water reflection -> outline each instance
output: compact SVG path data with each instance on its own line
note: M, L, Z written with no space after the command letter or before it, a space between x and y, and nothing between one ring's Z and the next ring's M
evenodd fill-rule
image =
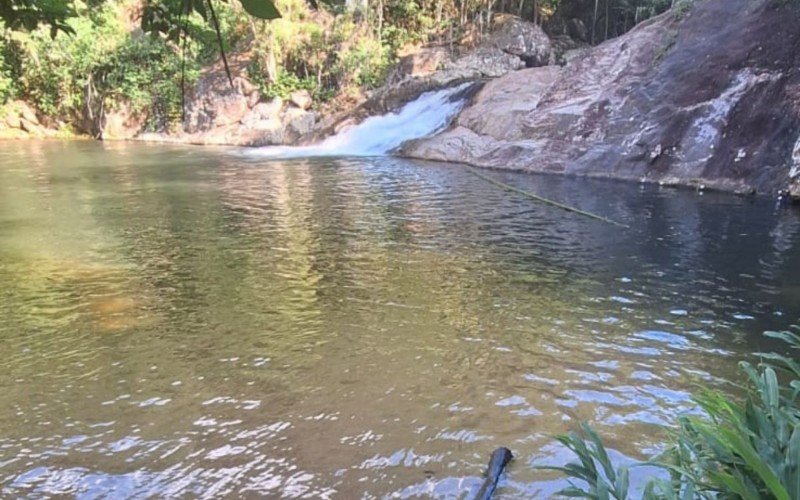
M693 411L689 393L701 382L731 391L738 359L765 348L760 331L784 327L800 314L800 216L767 200L692 193L626 184L492 172L503 181L628 223L631 229L620 229L549 208L500 190L454 166L386 159L250 162L221 150L123 144L31 142L0 149L0 353L6 361L0 383L0 490L4 496L43 494L199 496L266 494L294 497L456 496L476 487L490 450L497 445L511 446L518 458L500 492L508 496L546 496L561 486L553 477L533 470L530 464L564 459L550 437L585 419L595 424L624 459L654 453L662 439L653 424L671 423L678 411Z

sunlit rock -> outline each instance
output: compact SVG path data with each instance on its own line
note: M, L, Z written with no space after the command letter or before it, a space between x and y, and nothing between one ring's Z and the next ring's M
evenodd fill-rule
M307 110L311 108L312 104L312 97L308 91L303 89L304 90L298 90L293 92L289 95L289 99L292 104L303 110Z
M499 135L483 122L465 123L459 120L456 127L431 138L412 142L402 149L409 156L468 163L490 167L556 172L704 186L739 192L776 192L786 188L786 163L800 129L800 74L796 70L800 61L800 7L792 4L777 5L768 0L709 0L696 3L683 17L668 12L643 23L622 36L575 55L546 89L537 81L514 88L515 72L494 81L461 115L486 113L491 100L536 102L526 111L510 106L494 110L493 123L518 122L507 135Z

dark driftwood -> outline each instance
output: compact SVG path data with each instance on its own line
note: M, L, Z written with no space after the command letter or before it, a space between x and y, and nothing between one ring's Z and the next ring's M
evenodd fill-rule
M491 456L486 472L486 478L480 489L473 500L490 500L496 488L499 478L507 464L512 460L513 456L509 448L501 447L494 450Z

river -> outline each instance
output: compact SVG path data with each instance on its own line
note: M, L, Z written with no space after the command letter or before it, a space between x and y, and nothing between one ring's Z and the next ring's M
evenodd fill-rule
M483 171L499 181L588 210L630 226L622 228L544 205L486 182L458 165L415 162L387 157L284 159L245 156L236 150L122 143L4 142L0 150L0 489L1 496L279 496L300 498L457 497L475 489L493 447L508 446L516 455L498 492L500 498L546 497L565 484L557 475L533 469L534 465L563 463L569 456L551 438L585 420L594 425L621 461L658 452L665 438L658 425L674 423L677 413L694 409L690 396L701 383L736 395L737 362L772 346L760 332L788 327L800 318L800 212L771 200L608 181Z

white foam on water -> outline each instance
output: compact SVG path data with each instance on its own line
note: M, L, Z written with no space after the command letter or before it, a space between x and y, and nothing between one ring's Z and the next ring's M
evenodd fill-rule
M428 136L444 128L463 107L465 100L454 97L468 87L470 82L461 85L445 89L423 93L417 99L406 104L399 111L383 115L370 117L360 123L324 140L319 144L308 146L273 146L246 150L247 156L263 156L277 158L315 157L324 156L377 156L387 154L407 140Z

